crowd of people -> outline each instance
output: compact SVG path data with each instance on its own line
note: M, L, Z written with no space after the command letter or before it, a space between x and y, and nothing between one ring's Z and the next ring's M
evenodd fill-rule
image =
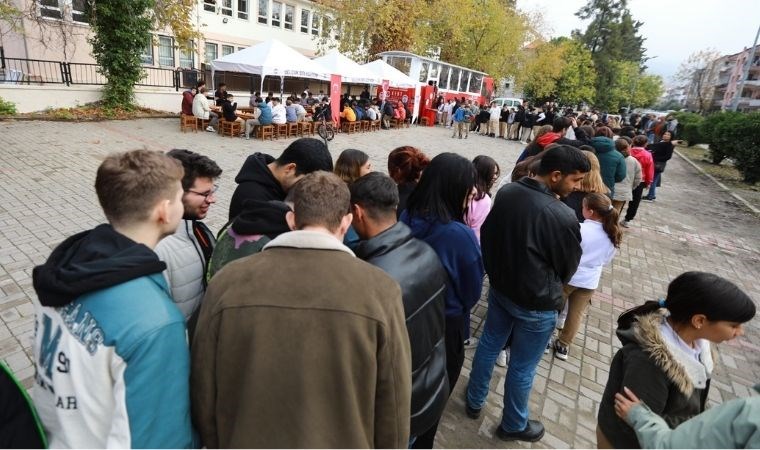
M546 112L538 129L525 125L526 108L508 112L502 128L503 108L491 107L483 134L515 139L525 127L534 138L495 191L502 169L489 155L470 160L449 151L430 158L414 146L402 146L388 153L387 175L374 171L368 155L357 148L344 150L334 163L324 142L306 137L292 141L277 157L263 153L250 154L237 172L226 225L215 233L202 222L215 204L221 169L210 157L181 148L162 153L138 150L108 155L96 172L95 191L108 223L67 238L32 275L40 305L35 324L33 401L50 447L115 447L192 448L273 447L432 448L442 413L459 379L467 344L476 349L466 389L465 414L476 420L483 413L495 364L506 366L502 416L494 435L503 440L539 441L545 433L540 417L531 416L529 400L538 364L546 351L567 360L605 267L615 257L647 184L654 199L658 163L669 160L673 142L665 132L660 142L648 143L646 133L631 136L585 118ZM666 296L628 311L619 318L617 333L623 344L613 359L598 418L597 441L601 449L681 444L677 438L700 426L714 366L710 345L738 337L755 314L755 303L732 282L710 273L688 272L671 281ZM727 403L711 443L758 441L757 402ZM488 275L488 309L479 340L470 335L470 312L480 297ZM476 116L465 102L441 116L461 124ZM19 436L39 430L17 428ZM469 124L457 128L466 138ZM744 420L739 432L731 420Z
M239 124L241 129L240 136L248 139L258 126L277 125L310 121L332 121L330 98L320 91L318 98L306 89L300 96L292 94L286 98L284 103L270 91L265 98L259 92L254 92L250 97L249 104L245 109L250 112L242 116L234 95L227 91L226 83L220 83L217 90L213 93L213 104L204 81L200 81L196 86L183 92L181 104L181 114L201 120L208 132L217 132L220 119ZM397 100L386 99L382 96L372 98L367 87L359 96L352 96L347 93L341 97L339 118L340 122L372 122L379 121L380 129L390 129L392 120L402 123L411 121L412 113L407 95Z

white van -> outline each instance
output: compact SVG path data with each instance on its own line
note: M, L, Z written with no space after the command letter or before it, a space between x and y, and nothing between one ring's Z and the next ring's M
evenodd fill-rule
M501 107L506 106L509 108L513 108L517 109L518 106L522 105L523 100L518 98L509 98L504 97L500 98L496 98L492 100L497 106Z

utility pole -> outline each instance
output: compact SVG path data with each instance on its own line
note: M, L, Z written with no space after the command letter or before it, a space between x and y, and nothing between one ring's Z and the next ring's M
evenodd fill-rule
M758 37L760 37L760 26L759 26L753 45L752 50L748 59L745 64L742 75L741 80L732 100L729 110L732 111L736 111L742 94L745 83L748 77L748 73L751 67L757 49L757 45Z

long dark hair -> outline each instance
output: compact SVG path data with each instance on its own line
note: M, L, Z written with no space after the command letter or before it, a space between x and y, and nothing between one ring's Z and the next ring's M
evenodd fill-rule
M473 164L465 158L455 153L442 153L433 158L422 174L419 182L409 197L407 203L407 209L410 216L432 217L446 223L453 220L463 222L465 213L465 201L475 184L475 170Z
M494 173L496 173L497 179L500 174L500 168L497 162L491 157L483 155L479 155L474 158L472 162L476 173L476 183L477 192L474 200L481 200L487 195L491 194L491 190L495 182Z
M688 323L694 315L704 314L709 321L727 321L741 323L747 322L755 316L756 306L749 296L733 283L715 274L703 272L692 271L681 274L669 284L666 298L659 301L649 301L642 305L631 309L623 313L618 319L618 327L627 328L637 316L649 314L656 311L660 308L665 308L669 311L671 320L676 323L681 324Z
M355 149L345 149L339 156L335 164L334 172L346 183L351 183L360 177L360 168L369 161L369 156L362 151Z
M608 196L600 193L588 193L583 200L583 204L589 209L594 212L600 217L603 229L614 246L614 247L619 248L622 241L623 234L620 226L618 223L619 213L613 206Z

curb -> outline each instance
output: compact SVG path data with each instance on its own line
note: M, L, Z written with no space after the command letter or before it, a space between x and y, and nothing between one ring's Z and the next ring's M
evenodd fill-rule
M674 152L682 159L688 163L699 172L711 180L723 190L740 202L754 214L760 217L760 209L755 207L742 197L711 175L690 159L683 154L676 148L674 148Z

